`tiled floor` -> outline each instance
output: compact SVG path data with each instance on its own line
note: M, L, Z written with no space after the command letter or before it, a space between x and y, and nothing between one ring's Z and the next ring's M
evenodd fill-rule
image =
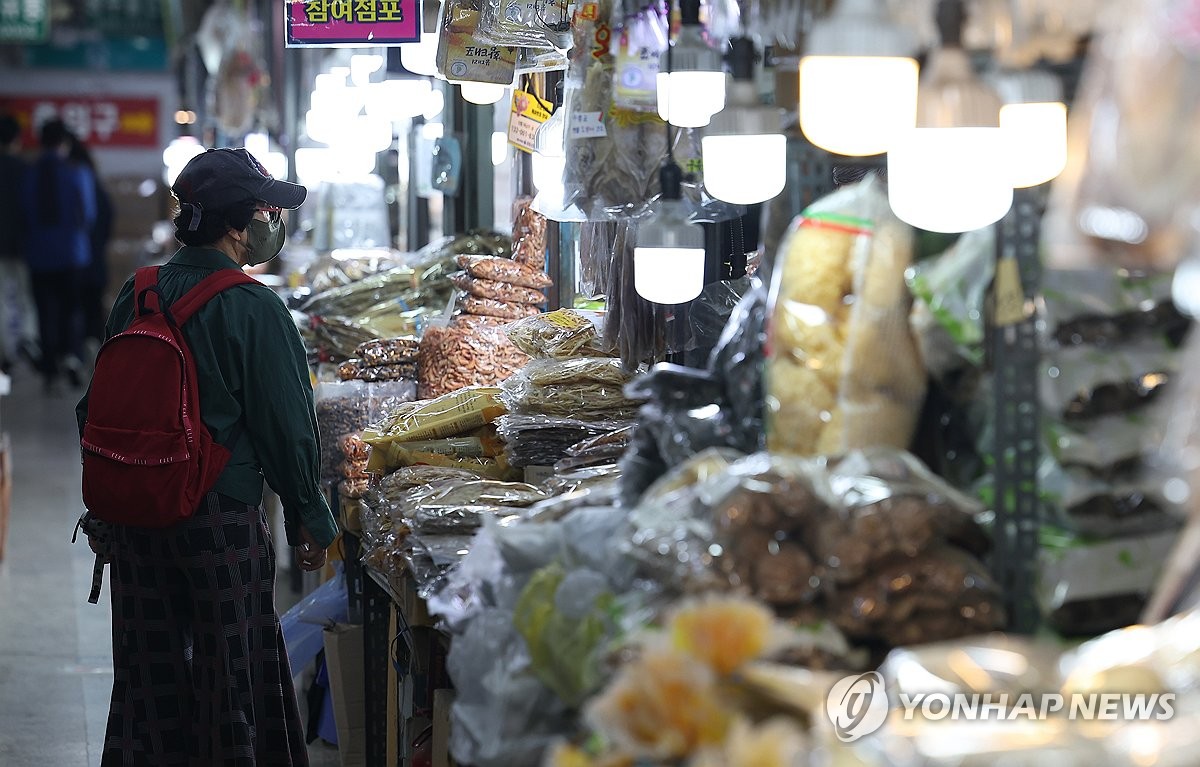
M98 764L112 682L110 621L106 594L99 605L87 604L93 558L84 540L71 545L72 529L83 508L79 498L80 464L74 413L76 394L43 395L38 382L28 370L17 370L12 396L0 398L0 428L11 436L14 471L13 505L7 548L0 565L0 765L7 767L93 767ZM338 764L336 749L318 742L310 748L314 767ZM280 607L293 599L282 573L278 585Z

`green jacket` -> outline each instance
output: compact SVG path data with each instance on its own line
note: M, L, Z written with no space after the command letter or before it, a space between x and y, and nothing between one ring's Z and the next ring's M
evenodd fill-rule
M202 418L214 440L233 449L231 457L213 490L252 506L262 502L264 480L282 500L288 544L299 545L301 523L321 545L329 546L339 532L319 483L319 437L305 351L299 334L284 303L266 286L239 285L219 293L183 326L184 335L195 359ZM159 272L159 286L168 302L178 300L185 292L218 269L238 268L236 263L216 249L183 246ZM106 339L130 326L134 312L133 277L124 284L108 318ZM85 393L76 410L81 434L86 417L88 397ZM239 420L244 424L236 445L227 445Z

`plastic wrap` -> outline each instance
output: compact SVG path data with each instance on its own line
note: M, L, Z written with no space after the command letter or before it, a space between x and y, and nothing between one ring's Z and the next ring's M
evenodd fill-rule
M457 298L457 305L465 314L505 320L515 320L540 314L539 306L520 303L514 303L487 298L482 298L468 294L460 294Z
M494 45L522 48L565 50L570 44L570 12L565 0L539 0L533 3L522 0L481 0L478 33L479 39Z
M397 407L386 413L363 434L364 441L376 448L392 443L445 438L458 435L480 428L494 420L505 412L499 389L486 387L470 387L438 398L411 403L405 407Z
M397 337L399 338L381 339L366 342L355 349L355 357L361 360L365 366L377 366L394 365L415 362L419 348L419 340L414 337Z
M555 311L517 321L506 326L505 331L509 339L519 350L533 358L562 358L584 356L611 357L615 348L601 341L598 317L568 309L560 309Z
M981 367L985 358L984 337L986 302L995 272L996 248L994 226L963 233L955 244L940 256L914 265L905 275L914 298L910 323L927 370L937 378L964 366Z
M1135 468L1152 447L1148 442L1150 435L1160 432L1169 411L1163 400L1130 413L1121 413L1073 423L1048 422L1043 424L1049 454L1062 466L1081 466L1096 470L1109 470L1122 471Z
M572 417L582 420L623 420L636 416L637 404L626 398L623 385L597 382L580 382L540 386L532 384L528 379L510 379L502 385L501 399L510 413L561 417Z
M536 523L545 523L559 520L577 509L595 507L609 507L614 505L618 497L619 487L615 479L593 481L589 484L551 497L528 508L522 515L525 520Z
M629 425L630 421L588 421L576 419L528 415L507 415L500 418L497 424L499 434L507 443L506 455L513 466L548 466L566 456L566 452L571 446L584 439L601 435Z
M1105 476L1085 467L1063 467L1048 459L1043 461L1038 474L1038 486L1046 507L1048 520L1057 527L1087 538L1102 539L1143 534L1177 529L1183 520L1173 514L1171 505L1163 498L1161 489L1152 477L1137 469Z
M532 198L522 197L514 200L512 237L513 241L513 260L538 271L544 270L546 265L547 235L547 218L532 208Z
M1082 345L1103 346L1133 341L1148 336L1161 338L1176 336L1189 323L1171 304L1172 275L1168 273L1132 273L1124 270L1106 269L1078 269L1074 270L1049 270L1043 275L1041 312L1048 337L1062 346Z
M767 291L763 285L755 284L735 308L710 358L708 369L723 384L724 400L733 419L734 431L729 446L746 453L752 453L764 447L764 350L766 341L765 322L767 307Z
M456 263L473 277L538 290L552 286L553 282L548 275L526 264L507 258L471 255L461 255L456 258Z
M1089 636L1137 623L1177 537L1177 533L1171 532L1095 543L1074 540L1052 547L1044 544L1039 559L1037 599L1046 624L1064 636Z
M417 381L418 367L416 362L409 362L372 366L359 359L350 359L338 366L338 375L343 381L358 380L368 382Z
M911 259L912 231L892 216L885 196L874 178L842 189L814 204L793 224L773 274L766 384L767 439L770 450L800 455L835 454L850 449L877 445L908 448L925 395L926 373L908 324L911 299L903 279Z
M1112 350L1081 346L1056 349L1046 362L1046 372L1041 378L1041 401L1049 417L1065 419L1069 422L1132 411L1154 400L1178 370L1180 356L1162 341L1147 341L1134 345L1128 345Z
M760 454L744 459L702 481L645 501L634 513L634 545L650 573L685 591L717 585L745 589L783 613L807 619L828 619L853 639L894 645L922 642L987 631L1004 625L999 595L979 558L990 546L977 519L981 507L932 475L909 454L883 449L853 452L833 464L821 459L797 459Z
M633 219L623 219L617 223L610 272L610 289L606 305L607 311L604 333L605 341L616 346L617 352L626 368L632 370L642 363L659 359L665 349L666 308L647 300L636 292L633 274L638 222Z
M422 339L419 361L419 395L426 399L446 395L468 386L485 386L494 385L504 380L528 362L528 357L508 341L503 328L506 321L496 318L463 316L453 318L447 326L430 326Z
M340 465L347 458L363 458L362 451L356 449L353 454L346 452L347 441L359 434L386 411L412 401L416 394L415 385L411 380L385 383L369 383L361 381L319 383L314 394L317 422L321 440L321 474L324 479L341 479Z
M540 291L507 283L473 277L466 271L452 273L449 277L458 289L475 297L511 303L539 306L546 302L546 296Z
M705 286L701 294L689 307L688 315L689 331L686 349L699 355L706 362L719 341L734 311L746 293L755 282L750 276L736 280L711 283Z

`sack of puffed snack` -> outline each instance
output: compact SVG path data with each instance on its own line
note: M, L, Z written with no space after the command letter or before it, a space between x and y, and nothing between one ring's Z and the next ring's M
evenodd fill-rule
M794 221L777 257L767 315L768 336L765 383L765 412L769 450L799 455L839 454L851 449L878 446L908 448L924 399L927 375L909 324L911 297L904 279L912 257L912 231L891 213L885 193L873 177L817 201Z

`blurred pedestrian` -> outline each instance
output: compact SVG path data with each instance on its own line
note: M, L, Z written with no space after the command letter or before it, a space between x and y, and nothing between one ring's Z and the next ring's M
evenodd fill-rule
M103 341L107 314L105 296L109 280L108 259L108 246L113 228L114 212L111 198L101 180L90 151L84 142L72 133L69 159L76 165L85 169L91 177L96 205L96 216L89 233L90 263L82 272L80 303L83 316L83 333L85 341L95 344L96 348ZM94 349L89 351L89 357L94 355Z
M90 231L96 217L94 187L87 171L69 162L70 134L62 120L50 119L42 125L40 131L41 152L26 176L24 201L29 233L26 254L37 311L41 346L40 367L46 392L51 393L64 369L72 386L82 386L83 330L79 306L83 273L91 261Z
M22 186L26 171L26 164L19 155L20 126L14 117L0 114L0 370L10 372L18 357L23 354L30 355L36 339L37 327L27 268L23 257L26 235L26 224L21 212Z

